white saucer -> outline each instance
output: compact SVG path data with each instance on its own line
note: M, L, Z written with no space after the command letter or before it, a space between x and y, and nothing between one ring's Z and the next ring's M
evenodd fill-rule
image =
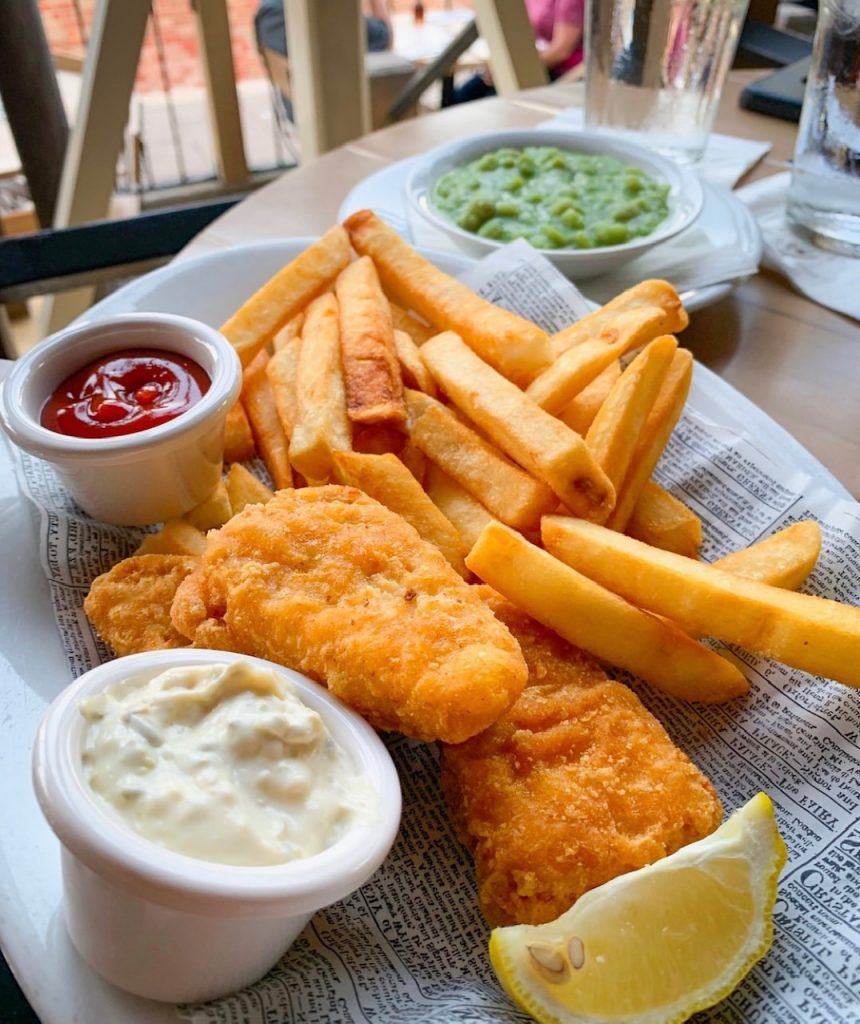
M733 193L722 187L702 180L705 197L702 212L693 226L625 266L622 274L617 272L589 279L583 289L589 297L604 302L629 285L632 280L662 277L672 280L673 275L665 269L676 259L685 264L699 256L711 260L716 252L731 253L737 267L748 267L746 271L733 278L684 290L683 281L679 285L685 306L691 312L716 302L726 295L758 266L763 251L760 232L749 210ZM448 235L410 214L406 201L405 185L412 166L417 158L413 157L390 165L362 180L348 194L340 206L337 219L342 220L359 209L370 208L413 244L439 251L465 255L452 242Z

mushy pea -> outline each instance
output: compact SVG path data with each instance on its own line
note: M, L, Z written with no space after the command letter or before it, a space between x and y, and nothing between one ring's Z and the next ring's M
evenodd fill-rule
M640 168L609 156L570 152L553 147L527 147L523 149L503 148L487 153L464 166L450 170L436 184L431 193L432 206L463 229L488 239L504 242L523 237L538 249L576 248L583 249L621 244L653 232L668 214L668 185L659 183Z

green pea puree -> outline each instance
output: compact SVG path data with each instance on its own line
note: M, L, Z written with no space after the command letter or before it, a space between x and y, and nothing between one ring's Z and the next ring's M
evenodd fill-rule
M572 152L553 147L534 146L521 149L499 148L445 174L435 185L430 196L432 207L465 230L500 243L523 237L536 248L551 250L561 248L586 249L621 244L652 233L668 214L668 185L658 182L639 167L608 156Z

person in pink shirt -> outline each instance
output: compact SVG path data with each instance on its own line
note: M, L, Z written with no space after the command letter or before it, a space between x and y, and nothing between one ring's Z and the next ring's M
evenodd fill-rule
M555 79L583 61L583 48L584 0L524 0L528 16L534 32L539 56L547 68L550 78ZM488 71L474 76L454 91L454 103L463 102L496 94Z

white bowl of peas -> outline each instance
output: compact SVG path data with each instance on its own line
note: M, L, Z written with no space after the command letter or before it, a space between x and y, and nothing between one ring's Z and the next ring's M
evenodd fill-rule
M702 186L695 173L641 146L602 134L546 129L493 132L461 139L430 151L416 163L407 182L407 198L413 211L447 234L463 251L476 256L486 255L521 236L553 262L566 275L575 280L596 276L631 260L689 227L700 213L703 202Z

